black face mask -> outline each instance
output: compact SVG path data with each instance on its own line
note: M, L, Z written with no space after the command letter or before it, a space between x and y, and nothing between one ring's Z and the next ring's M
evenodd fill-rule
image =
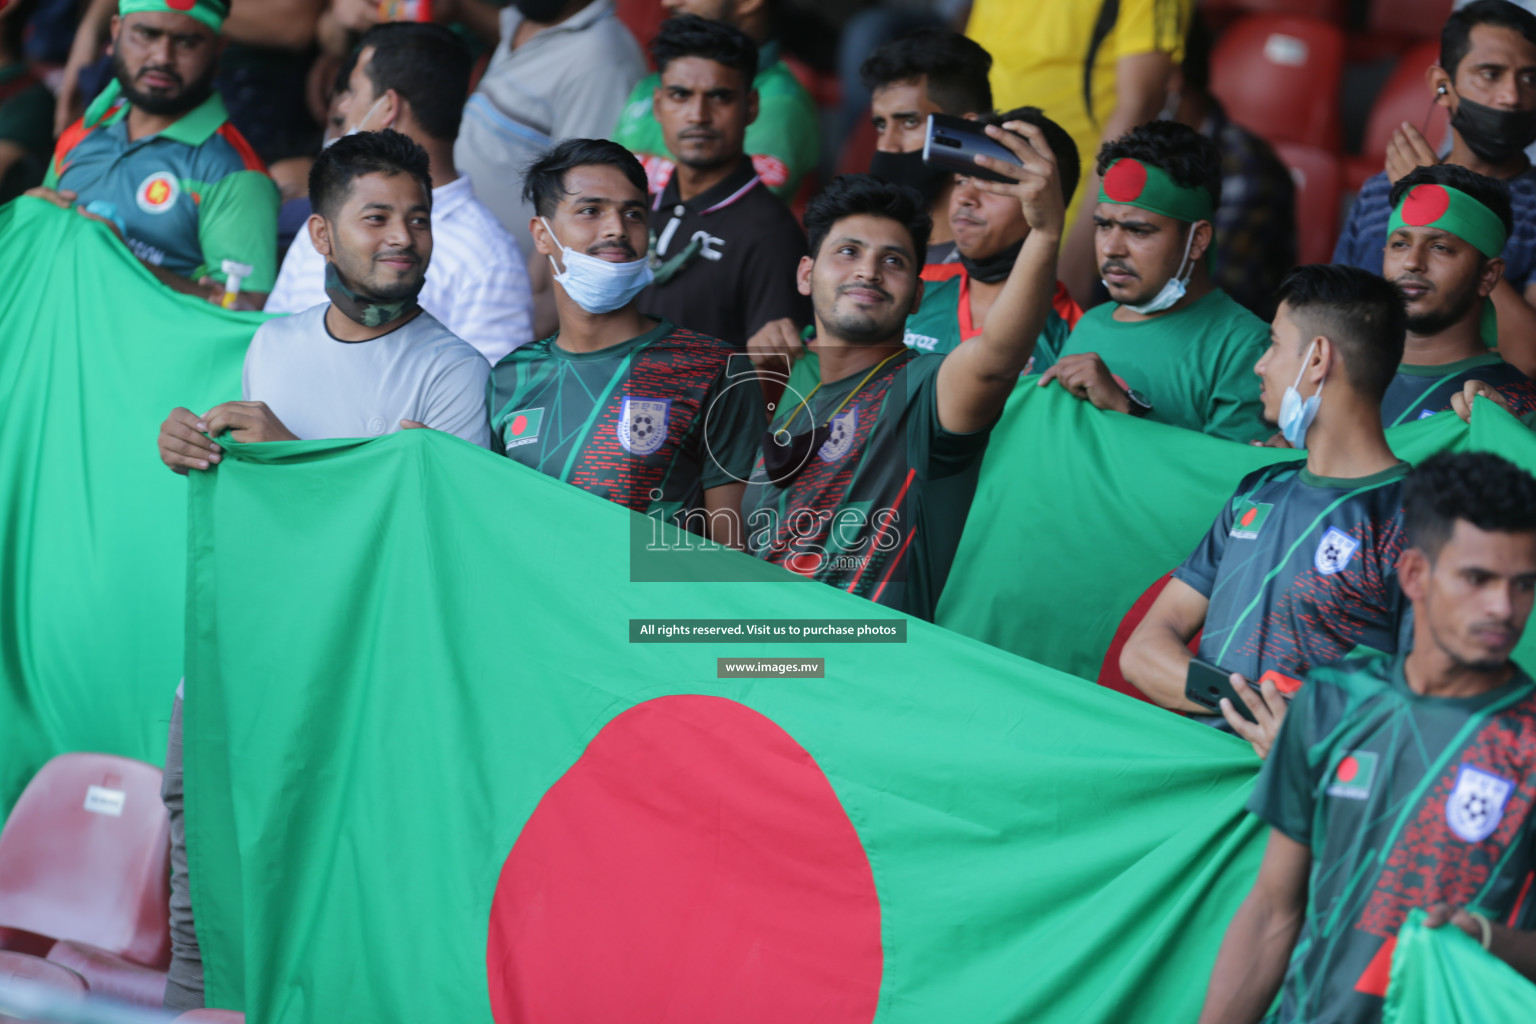
M986 284L994 284L1006 280L1013 268L1022 250L1022 240L989 257L974 260L960 253L960 261L969 277Z
M1490 163L1502 163L1514 159L1536 140L1536 111L1510 111L1497 109L1462 98L1449 123L1476 156Z
M789 487L809 463L814 453L831 438L831 423L792 436L782 428L764 433L761 445L764 469L770 482L781 488Z
M551 22L568 6L569 0L514 0L514 6L527 20L543 23Z
M930 167L922 160L922 152L894 153L878 151L872 157L869 170L871 176L891 184L905 185L914 189L921 194L925 205L931 205L952 180L952 173L943 169Z
M387 300L357 292L344 281L334 263L328 260L325 269L325 290L333 305L348 318L365 327L377 327L386 325L414 312L418 307L417 298L421 289L420 284L408 294L398 299Z

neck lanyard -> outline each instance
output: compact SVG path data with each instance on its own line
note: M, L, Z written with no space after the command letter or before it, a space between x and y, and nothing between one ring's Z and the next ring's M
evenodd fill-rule
M883 367L892 360L911 351L904 348L882 360L872 369L832 412L827 421L830 424L842 410L859 392L866 383ZM775 438L781 433L786 433L801 409L807 408L809 401L823 384L819 381L809 394L798 404L784 424L773 433Z

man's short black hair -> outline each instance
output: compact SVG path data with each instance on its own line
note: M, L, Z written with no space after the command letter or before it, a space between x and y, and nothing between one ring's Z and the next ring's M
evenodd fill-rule
M987 114L976 119L981 123L1000 126L1009 121L1022 121L1040 128L1047 144L1051 149L1056 161L1064 202L1069 205L1081 178L1081 167L1080 156L1074 140L1061 126L1049 118L1037 107L1025 106L1001 113Z
M1473 0L1475 1L1452 13L1443 26L1440 39L1440 67L1454 78L1458 67L1471 48L1471 30L1478 25L1485 25L1513 30L1536 46L1536 16L1516 3L1505 0Z
M925 263L932 221L921 195L909 186L887 183L866 174L848 174L837 177L810 200L803 221L807 233L809 250L813 259L818 258L820 248L836 222L851 216L868 215L891 219L903 225L911 236L918 269Z
M425 150L408 136L391 129L376 132L364 131L341 137L320 152L311 169L309 177L309 195L313 210L325 217L332 217L345 201L354 180L367 174L380 173L389 176L404 173L416 178L425 190L430 206L432 186L429 157Z
M873 92L892 84L925 78L928 98L946 114L960 116L969 113L985 113L993 111L993 98L989 78L993 57L978 43L958 32L928 27L887 42L875 50L860 67L860 77L866 88Z
M617 143L602 139L566 139L533 162L526 168L523 190L524 202L532 205L539 216L549 217L554 215L562 198L569 194L564 186L567 172L579 166L604 165L617 167L644 197L647 192L647 179L643 167L630 151Z
M666 18L650 45L650 54L659 74L674 60L687 57L704 58L739 71L749 87L757 72L758 50L750 39L738 28L691 14Z
M1454 453L1442 450L1414 468L1405 481L1404 520L1408 543L1426 554L1433 562L1450 537L1456 520L1464 520L1483 532L1536 533L1536 477L1508 460L1488 452Z
M1508 187L1503 181L1479 174L1459 165L1444 163L1416 168L1391 185L1390 204L1395 209L1407 192L1419 184L1435 184L1455 189L1466 194L1491 210L1501 222L1507 235L1513 231L1512 205Z
M1276 303L1286 303L1292 316L1308 339L1319 336L1328 338L1340 352L1346 375L1357 393L1379 403L1402 361L1406 331L1406 314L1401 293L1388 280L1360 268L1335 264L1316 264L1296 268L1280 284Z
M362 37L358 49L372 47L374 52L365 70L377 96L393 88L408 104L425 134L437 140L452 141L457 137L463 108L467 98L473 60L466 46L451 30L441 25L413 22L387 22L369 28Z
M1215 204L1219 205L1221 194L1221 158L1219 149L1213 140L1184 124L1167 120L1156 120L1137 126L1114 140L1103 145L1098 154L1097 169L1101 177L1116 160L1129 158L1157 167L1169 175L1175 183L1185 188L1202 187L1209 192Z

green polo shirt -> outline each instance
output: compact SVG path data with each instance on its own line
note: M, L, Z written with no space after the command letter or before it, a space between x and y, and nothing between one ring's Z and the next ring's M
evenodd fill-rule
M228 120L224 102L216 92L161 133L133 140L128 138L129 103L120 100L91 125L79 120L59 138L44 185L77 192L81 206L97 200L112 205L129 247L143 260L195 281L206 275L223 282L222 262L229 258L254 268L241 287L252 292L268 292L276 281L278 190L252 148Z

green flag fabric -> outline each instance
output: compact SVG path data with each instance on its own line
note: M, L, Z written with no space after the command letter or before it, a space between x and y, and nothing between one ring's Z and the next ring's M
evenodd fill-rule
M0 301L0 505L0 816L5 813L30 777L51 755L76 750L107 752L161 763L171 703L182 666L185 565L186 484L159 464L154 439L159 422L177 404L203 411L220 401L239 398L243 353L261 315L229 313L162 287L104 226L39 200L24 197L0 209L0 247L14 255Z
M1536 1011L1536 985L1479 946L1478 942L1451 925L1432 930L1424 926L1424 911L1412 911L1399 933L1391 966L1391 979L1383 1014L1383 1024L1488 1024L1529 1020Z

